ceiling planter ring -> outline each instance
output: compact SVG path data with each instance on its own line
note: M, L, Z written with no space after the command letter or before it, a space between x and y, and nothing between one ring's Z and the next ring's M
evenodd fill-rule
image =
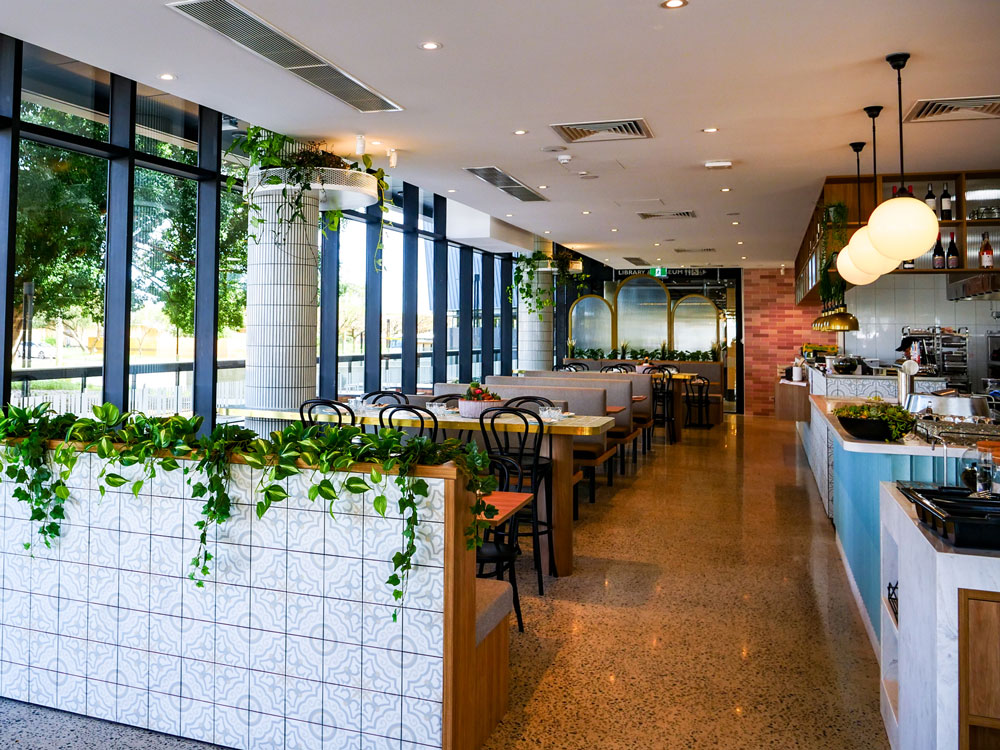
M310 189L318 192L320 211L351 210L362 210L379 201L379 181L376 175L349 169L320 167L314 169L308 185ZM273 168L263 169L255 168L250 170L248 177L248 184L253 192L267 193L301 189L306 184L299 182L292 169L284 168Z

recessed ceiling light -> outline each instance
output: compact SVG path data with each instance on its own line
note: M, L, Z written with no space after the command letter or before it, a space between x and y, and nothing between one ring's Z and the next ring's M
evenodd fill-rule
M738 241L737 243L738 245L742 245L745 243L742 241Z
M372 140L374 141L370 141L371 145L382 145L382 142L378 140Z
M529 131L523 129L520 129L513 131L513 134L518 136L527 134L528 132Z
M456 191L456 189L448 189L447 192L450 193L455 193Z
M579 170L578 175L583 176L587 175L590 173L587 171L580 171Z
M546 234L550 234L550 230L544 230L545 235Z
M722 192L730 192L731 190L732 189L728 187L724 187L719 190Z
M163 73L158 76L159 80L167 81L171 81L176 80L177 76L171 73Z
M432 41L428 41L421 44L420 48L427 51L433 51L441 49L443 46L443 44L436 42Z
M581 212L583 213L581 214L585 215L589 215L591 212L589 210L585 210Z
M733 221L732 224L734 226L738 226L740 222L738 221Z
M703 127L702 132L710 134L718 132L718 128L716 127L707 127L709 128L704 128Z
M747 256L741 256L742 261L747 259Z
M612 227L611 232L617 232L618 230L617 228L613 228Z
M654 243L654 247L659 247L660 245L660 243L656 242L658 243Z
M656 258L656 261L661 261L661 258Z
M609 258L605 258L604 260L605 262L609 262Z
M509 213L505 215L508 219L509 218L513 217L513 214Z
M733 164L731 160L711 160L705 162L704 166L709 169L726 169L731 168Z
M685 6L688 4L688 0L663 0L665 1L660 3L661 7L668 9L677 9Z
M546 185L540 185L539 184L538 189L547 189L548 186Z
M681 266L680 264L680 268L682 268L683 270L684 266L683 263Z

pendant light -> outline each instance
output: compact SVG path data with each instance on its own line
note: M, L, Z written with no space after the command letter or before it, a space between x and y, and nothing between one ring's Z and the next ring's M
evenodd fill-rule
M872 245L881 255L899 261L915 258L931 249L939 231L938 220L934 213L925 203L910 196L905 187L903 136L901 72L909 58L909 53L895 53L887 56L886 60L897 73L898 113L900 152L900 195L881 204L874 210L869 220L868 235Z
M899 265L898 261L879 254L871 244L867 226L861 226L854 234L845 250L856 268L864 273L880 276L893 270ZM861 198L860 153L865 146L865 142L852 142L850 145L856 155L858 220L860 224L862 215Z
M847 252L842 251L837 255L836 264L838 274L847 282L857 286L866 285L873 282L879 278L879 274L869 274L862 271L856 266L850 256Z

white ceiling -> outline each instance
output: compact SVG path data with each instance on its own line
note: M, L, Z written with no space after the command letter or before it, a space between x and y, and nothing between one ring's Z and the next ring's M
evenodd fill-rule
M897 165L895 75L883 59L888 52L908 51L913 55L903 75L905 112L916 98L1000 94L1000 50L989 30L1000 27L1000 3L995 0L692 0L684 9L664 11L655 0L437 0L433 3L308 0L242 0L243 6L404 107L403 112L362 114L166 7L162 0L24 0L5 4L0 31L279 131L328 141L342 153L352 153L356 132L399 149L399 163L393 175L497 216L511 223L617 266L630 267L621 257L635 255L670 266L691 262L671 247L716 247L716 255L693 257L727 265L768 266L792 262L825 174L854 173L854 158L847 142L870 139L870 122L861 110L868 104L886 105L880 121L879 170ZM1000 120L906 125L907 170L1000 168ZM573 161L568 170L540 148L562 143L549 124L644 116L655 139L569 146ZM548 203L521 203L462 171L462 167L496 165L534 188L545 183ZM619 202L662 199L664 209L696 210L697 220L643 222ZM732 158L734 170L708 172L703 160ZM434 53L418 48L427 39L445 45ZM575 175L581 169L601 176L585 182ZM164 71L179 76L169 84L156 79ZM709 125L721 129L711 136L700 131ZM863 162L870 170L870 144Z

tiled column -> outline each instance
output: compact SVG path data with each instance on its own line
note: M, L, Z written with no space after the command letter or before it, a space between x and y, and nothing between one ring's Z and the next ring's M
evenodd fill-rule
M530 312L521 301L518 310L518 369L527 370L548 370L552 368L554 355L553 342L553 307L547 307L539 312ZM552 272L543 271L536 274L535 285L551 289L553 282Z
M317 379L318 199L314 192L304 195L303 218L288 224L289 207L278 191L268 192L262 186L254 196L265 222L255 230L256 239L249 239L247 266L247 343L246 406L253 409L297 409L304 400L315 397ZM274 420L246 419L248 427L264 434L285 424Z

